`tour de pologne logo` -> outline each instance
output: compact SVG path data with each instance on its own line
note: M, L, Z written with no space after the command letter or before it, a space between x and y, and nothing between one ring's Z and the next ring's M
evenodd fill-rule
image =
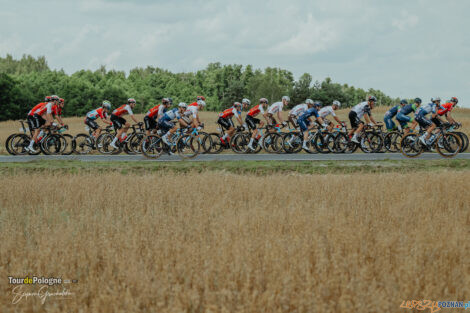
M28 276L24 277L18 277L8 276L8 283L13 286L11 293L12 295L12 303L17 304L29 298L36 298L40 300L42 305L49 299L55 299L60 300L73 299L74 293L70 291L67 285L70 284L74 284L78 283L78 280L63 279L59 277Z

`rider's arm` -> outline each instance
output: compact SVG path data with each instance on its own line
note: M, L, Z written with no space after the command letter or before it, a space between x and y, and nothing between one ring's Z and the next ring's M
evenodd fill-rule
M60 115L56 115L56 118L57 120L60 124L61 125L63 126L64 124L63 120L62 120Z
M447 121L451 123L455 123L455 121L451 115L451 112L449 112L451 111L447 112L445 116L446 116Z
M281 115L281 111L280 109L277 113L278 118L281 124L282 122L283 124L284 120Z
M338 116L334 116L334 119L341 125L342 125L342 121L340 120Z
M180 126L185 127L189 126L188 125L184 120L185 119L180 118L178 119Z

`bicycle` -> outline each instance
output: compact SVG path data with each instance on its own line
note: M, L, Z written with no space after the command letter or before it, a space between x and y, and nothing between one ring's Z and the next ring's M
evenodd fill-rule
M97 150L97 143L99 140L100 136L106 133L111 134L113 129L113 125L107 125L103 130L101 134L97 137L93 136L93 130L86 126L85 125L85 130L87 130L89 134L81 133L77 134L73 139L74 153L81 154L88 154L93 150Z

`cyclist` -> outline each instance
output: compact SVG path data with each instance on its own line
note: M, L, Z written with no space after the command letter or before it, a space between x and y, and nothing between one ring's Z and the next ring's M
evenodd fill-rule
M432 132L436 128L436 124L426 117L427 115L431 113L431 118L434 120L437 116L437 107L439 107L441 99L438 97L434 97L436 98L431 98L431 102L428 104L420 107L415 116L415 120L419 124L421 128L426 129L426 131L419 139L423 144L427 144Z
M374 96L369 96L368 100L360 103L353 107L349 114L349 118L352 128L348 134L349 136L355 133L351 140L352 142L359 143L359 139L358 137L364 127L364 123L361 119L363 116L367 124L372 126L377 124L375 120L371 114L371 111L374 107L378 99Z
M222 144L226 145L225 144L229 142L235 131L235 128L232 119L234 115L240 125L242 125L246 128L248 127L243 123L241 115L242 107L242 103L236 101L233 106L227 109L220 113L217 122L222 128L227 131L221 139Z
M170 108L172 102L171 98L163 98L162 100L162 104L159 104L150 109L147 112L144 118L144 123L146 131L146 136L150 135L151 131L155 130L157 127L157 121L162 117L166 110Z
M451 117L451 112L458 102L458 100L456 97L452 97L450 101L444 104L439 106L438 109L437 114L440 116L446 115L445 116L447 120L447 121L453 124L456 123L452 116Z
M36 152L33 147L34 143L38 143L38 136L40 132L40 128L43 126L47 126L51 125L54 119L53 113L57 114L58 110L58 105L60 98L56 95L50 96L50 101L45 104L38 105L30 111L33 115L32 119L32 123L34 132L33 133L33 137L29 145L26 149L27 150L32 152ZM61 118L57 116L58 121L63 125Z
M46 96L45 98L45 102L42 102L36 105L28 112L27 119L28 125L31 130L39 129L39 125L37 128L36 125L36 120L34 117L34 112L38 110L40 108L44 106L48 103L51 102L51 98L50 96Z
M412 129L414 129L418 123L414 121L414 118L407 116L412 112L416 112L422 102L423 101L419 98L415 98L414 103L407 104L402 108L399 111L396 116L397 121L399 122L403 130L405 136L410 131L410 127ZM409 122L413 122L411 126L408 125Z
M309 103L310 104L314 104L313 100L309 99L306 99L305 103L299 104L295 106L289 111L288 120L296 129L298 126L297 121L298 117L304 113L308 108Z
M265 114L264 114L267 120L269 125L276 125L277 123L276 119L274 118L274 114L278 113L277 114L277 116L281 124L286 125L286 124L281 115L281 113L283 109L283 107L288 105L291 99L287 96L283 96L281 101L280 102L276 102L269 106L268 109Z
M307 151L309 151L309 148L307 146L307 142L309 134L308 130L314 127L315 124L311 122L311 117L313 116L315 117L317 122L321 125L324 125L323 120L319 115L318 111L319 107L319 102L314 102L316 103L308 104L308 109L298 118L297 122L303 135L303 143L302 148Z
M111 115L110 119L113 125L117 132L115 137L110 145L112 148L117 149L116 143L119 139L121 143L127 137L126 133L129 128L130 128L130 124L121 116L129 114L132 119L135 123L139 123L138 122L134 115L132 110L136 104L136 100L133 98L129 98L127 103L114 110Z
M397 129L393 119L397 114L404 106L408 104L407 100L403 99L402 98L399 105L394 106L386 112L384 116L384 120L386 127L388 131L393 131Z
M101 107L94 110L90 111L86 114L86 117L84 123L93 130L93 136L96 138L100 135L101 131L101 127L98 125L96 121L98 117L104 122L107 124L112 125L112 123L109 119L109 117L108 113L110 112L111 108L111 104L108 100L103 101L103 102Z
M198 101L194 102L189 105L184 113L184 117L183 118L192 116L191 124L193 128L198 128L202 124L199 118L199 110L203 110L206 104L205 100L202 98L206 99L202 96L198 96Z
M182 102L178 104L178 108L174 108L165 112L162 117L158 121L158 127L162 130L164 134L162 137L163 142L169 145L173 144L170 141L169 136L176 132L178 126L173 122L175 119L179 122L180 126L185 127L189 125L182 119L184 113L187 108L187 104Z
M267 98L262 98L259 100L259 104L250 109L246 116L245 123L248 127L250 129L253 131L248 147L249 149L254 150L253 145L254 140L257 138L258 134L258 130L256 125L259 124L260 128L264 126L264 122L257 118L256 117L260 112L263 116L267 108L268 102Z
M330 133L333 127L333 123L327 119L325 118L329 115L333 116L333 117L340 125L344 124L342 122L337 116L335 112L337 110L340 108L341 104L338 100L334 100L331 106L327 106L320 109L318 113L323 120L324 124L327 125L328 130Z

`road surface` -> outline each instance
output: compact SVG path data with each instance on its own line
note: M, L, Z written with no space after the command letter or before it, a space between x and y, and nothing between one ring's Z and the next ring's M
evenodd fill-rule
M203 154L187 161L191 161L207 162L214 161L366 161L389 160L412 160L405 157L400 153L382 153L366 154L362 153L350 154L305 154L300 154L208 154ZM148 159L140 155L64 155L48 156L44 155L32 156L0 156L0 162L27 162L41 160L72 160L98 162L121 161L126 161L173 162L182 160L179 156L175 155L171 156L167 155L163 155L156 160ZM424 160L445 159L436 153L425 153L414 159L419 160ZM470 153L460 153L454 159L470 159Z

